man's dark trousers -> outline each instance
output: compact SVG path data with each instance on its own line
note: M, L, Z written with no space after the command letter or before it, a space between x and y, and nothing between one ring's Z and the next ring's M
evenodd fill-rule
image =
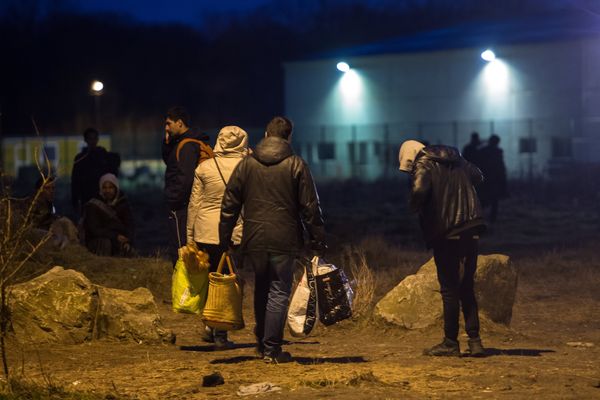
M255 274L254 308L256 324L255 333L257 340L258 351L264 351L265 355L276 356L281 352L281 348L292 286L295 259L293 255L286 254L263 252L250 252L244 258L245 265L252 266Z
M186 244L187 224L187 207L179 210L169 210L168 223L170 244L169 249L169 256L174 266L178 258L178 249Z
M474 291L474 277L477 267L478 237L465 232L452 238L440 240L432 246L443 303L445 337L456 341L458 337L459 325L459 316L461 305L465 323L465 330L470 338L479 338L479 326L478 309ZM461 264L465 267L461 275Z

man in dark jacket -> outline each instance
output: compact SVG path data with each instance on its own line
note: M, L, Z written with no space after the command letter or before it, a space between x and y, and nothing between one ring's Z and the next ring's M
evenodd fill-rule
M92 198L98 194L98 186L100 177L108 172L108 152L103 147L98 146L99 134L97 130L93 128L87 128L83 134L87 147L84 147L80 153L76 155L72 171L71 181L72 204L76 213L80 213L84 205Z
M312 249L318 252L324 248L324 225L317 192L309 169L305 161L293 153L290 143L292 131L292 122L284 117L274 117L267 126L266 136L257 146L254 152L239 163L228 182L222 203L219 231L221 244L230 244L232 232L243 206L243 230L241 248L245 256L243 265L251 265L255 273L254 307L256 322L257 353L270 363L279 363L291 361L291 355L281 349L284 328L292 285L295 259L304 246L302 228L306 229Z
M166 166L164 191L169 212L169 229L170 255L173 262L177 260L177 250L186 244L187 209L194 179L194 172L200 156L200 148L198 143L193 141L182 142L187 139L206 141L208 137L194 134L190 130L190 117L187 111L181 107L173 107L166 113L165 128L165 137L162 144L162 156Z
M481 207L474 186L482 181L483 177L478 168L464 159L456 148L441 145L425 146L418 142L410 140L402 144L399 157L401 171L409 173L412 178L410 205L411 210L418 213L422 230L428 248L432 248L443 302L445 339L439 344L425 350L424 354L435 356L460 356L460 350L458 341L459 315L461 305L465 321L465 328L469 338L468 344L471 356L483 356L484 352L479 335L479 323L477 303L474 292L474 277L477 266L478 244L479 234L485 228Z
M492 224L496 222L498 210L499 200L508 196L506 170L503 157L503 150L499 147L500 137L494 134L489 139L487 145L480 150L479 155L479 167L485 175L486 178L479 191L480 198L484 209L490 208L489 220Z

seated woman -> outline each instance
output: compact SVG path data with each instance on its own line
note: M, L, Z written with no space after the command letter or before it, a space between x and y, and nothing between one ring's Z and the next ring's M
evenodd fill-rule
M86 247L95 254L105 256L130 256L132 252L133 227L133 219L127 198L119 189L119 183L115 175L109 173L102 176L99 182L100 193L97 197L92 199L85 205L83 221Z
M69 244L74 244L79 243L77 228L69 218L57 214L54 205L56 178L53 176L41 177L37 181L35 187L35 192L29 199L27 205L31 205L30 215L32 228L43 234L50 231L53 244L62 249Z

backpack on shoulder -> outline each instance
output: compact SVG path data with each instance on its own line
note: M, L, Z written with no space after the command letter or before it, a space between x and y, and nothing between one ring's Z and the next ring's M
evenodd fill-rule
M180 152L184 145L191 142L198 144L200 149L199 153L200 155L198 161L198 165L207 159L214 158L214 153L212 149L209 145L202 141L197 139L190 138L186 138L181 141L177 146L176 151L176 159L179 163Z

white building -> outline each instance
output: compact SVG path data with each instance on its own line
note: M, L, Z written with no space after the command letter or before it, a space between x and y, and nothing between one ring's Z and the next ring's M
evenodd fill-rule
M600 162L600 16L582 15L491 24L479 23L434 31L324 55L318 59L285 63L285 91L286 113L295 123L294 147L311 165L318 178L355 178L370 179L397 174L397 150L401 142L410 138L426 140L431 144L446 144L462 148L469 140L471 132L477 131L483 140L495 133L500 136L509 175L513 178L548 175L561 166L575 162ZM493 62L483 61L480 53L490 47L497 57ZM352 69L344 74L335 68L339 61L346 61Z

